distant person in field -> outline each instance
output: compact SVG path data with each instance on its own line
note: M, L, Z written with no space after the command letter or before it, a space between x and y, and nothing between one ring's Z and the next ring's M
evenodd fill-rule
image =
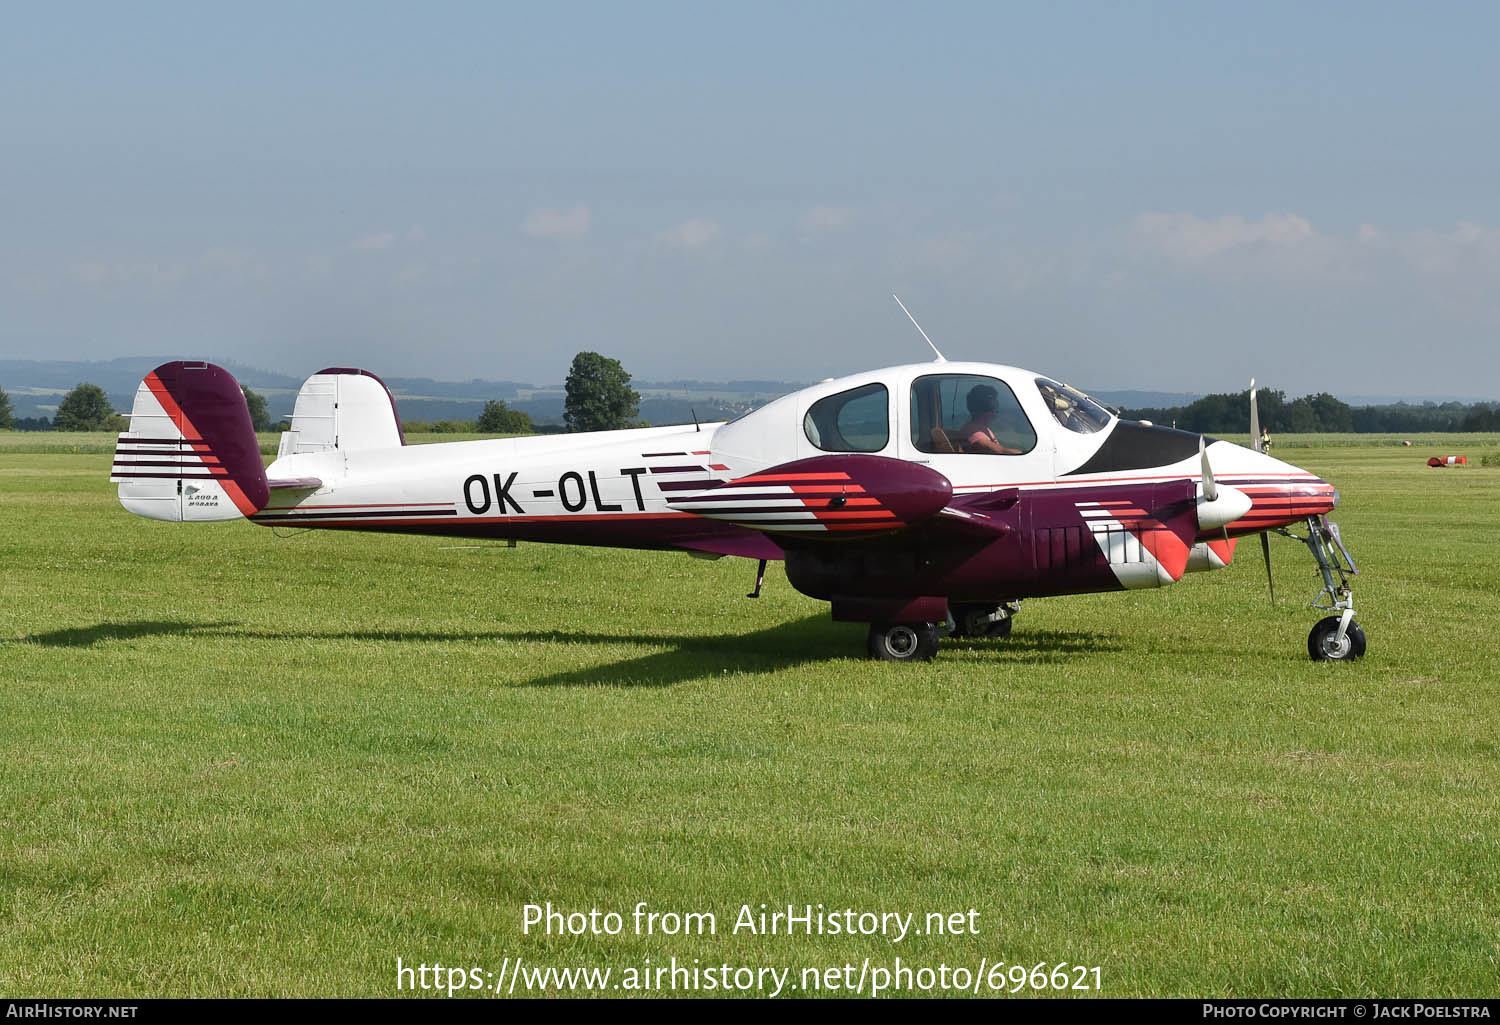
M1260 437L1261 447L1262 451L1268 452L1272 446L1272 440L1267 428L1262 427Z
M970 453L1020 454L1020 450L1008 447L999 442L991 425L999 413L998 393L992 385L979 384L970 390L965 400L971 417L957 430L962 442L963 451Z

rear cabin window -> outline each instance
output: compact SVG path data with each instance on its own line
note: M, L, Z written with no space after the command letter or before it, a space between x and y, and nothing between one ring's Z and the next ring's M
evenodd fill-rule
M1037 443L1036 433L1010 388L998 379L976 375L941 374L918 377L911 386L911 441L918 451L933 454L1015 455L1030 452Z
M804 431L810 442L819 449L830 452L879 452L889 444L889 396L885 385L874 383L828 396L813 403L804 418Z
M1106 409L1084 394L1070 387L1045 378L1038 378L1036 382L1045 404L1059 424L1071 431L1082 434L1096 433L1110 423L1112 416Z

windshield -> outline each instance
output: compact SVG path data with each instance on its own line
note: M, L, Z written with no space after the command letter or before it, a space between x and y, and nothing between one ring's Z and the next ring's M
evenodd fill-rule
M1089 397L1073 388L1045 378L1038 378L1036 382L1045 404L1056 420L1067 429L1082 434L1096 433L1108 425L1113 417L1107 410Z

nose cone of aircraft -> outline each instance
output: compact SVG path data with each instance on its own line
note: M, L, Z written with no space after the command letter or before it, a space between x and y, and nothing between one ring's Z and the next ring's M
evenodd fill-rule
M1328 513L1338 504L1339 496L1335 488L1315 474L1269 455L1219 441L1209 446L1208 452L1217 480L1246 494L1252 503L1248 512L1226 526L1231 535L1242 535L1294 524L1307 518Z

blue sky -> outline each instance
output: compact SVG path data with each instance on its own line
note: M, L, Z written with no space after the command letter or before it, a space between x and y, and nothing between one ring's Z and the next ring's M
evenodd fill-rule
M1500 198L1500 72L1493 57L1500 7L1450 4L151 4L52 4L14 7L0 49L0 356L88 359L148 353L230 358L293 374L339 363L392 374L558 381L580 348L617 355L638 378L816 378L922 357L925 347L888 295L898 292L949 356L1017 363L1101 389L1231 390L1253 375L1293 392L1500 396Z

